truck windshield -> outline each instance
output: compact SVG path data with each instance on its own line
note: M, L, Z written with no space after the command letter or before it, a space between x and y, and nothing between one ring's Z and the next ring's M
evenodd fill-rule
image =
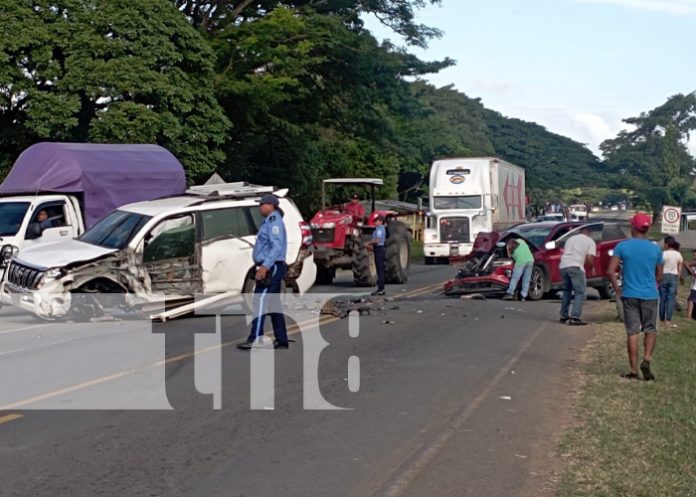
M434 197L434 209L444 210L457 209L480 209L482 205L482 197L479 195L472 195L468 196L440 196Z
M29 202L2 202L0 205L0 236L12 236L16 235L20 228L29 206Z
M135 235L152 217L118 210L111 213L102 219L80 237L79 240L83 242L107 248L121 249L125 247L132 239Z

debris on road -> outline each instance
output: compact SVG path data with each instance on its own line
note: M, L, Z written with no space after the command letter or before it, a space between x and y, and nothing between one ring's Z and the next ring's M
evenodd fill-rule
M321 309L321 314L329 314L342 319L347 317L353 311L358 312L362 316L384 313L385 309L382 302L373 301L362 298L337 298L327 302Z
M395 321L386 320L381 322L384 324L396 324Z
M512 397L510 396L500 396L499 399L504 400L508 400L506 401L512 400Z

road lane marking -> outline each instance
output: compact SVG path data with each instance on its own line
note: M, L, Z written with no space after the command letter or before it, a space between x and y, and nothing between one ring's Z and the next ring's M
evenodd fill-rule
M499 371L480 393L464 408L451 417L444 430L433 440L422 444L401 464L392 472L391 476L380 485L376 491L368 494L375 497L397 497L403 494L418 476L439 453L451 439L463 426L481 405L484 401L488 399L502 379L509 375L509 372L538 337L547 327L550 323L544 323L523 343L521 348L507 361Z
M1 424L13 421L24 417L23 416L22 414L10 414L8 415L0 416L0 424Z
M226 348L244 342L246 338L229 341L200 350L172 357L152 364L99 377L82 383L59 389L4 405L0 405L0 411L14 410L34 403L46 400L111 381L152 369L193 358L199 355ZM342 320L338 317L326 315L288 326L288 336L293 336L301 333L304 326L316 323L317 326L322 326ZM419 293L425 293L442 285L442 282L404 293L401 298L413 296Z
M46 324L41 324L11 329L5 330L0 331L0 335L7 334L34 329L45 327L50 325L54 323L44 323Z

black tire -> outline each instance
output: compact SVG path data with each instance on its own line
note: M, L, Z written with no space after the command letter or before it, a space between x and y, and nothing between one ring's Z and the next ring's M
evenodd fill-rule
M547 277L545 272L542 267L534 265L531 278L530 280L528 296L529 300L536 301L542 299L547 290Z
M601 299L608 300L616 297L615 292L613 286L610 282L607 282L601 286L597 287L596 288L598 292Z
M323 285L331 285L335 276L335 268L331 268L327 267L317 264L316 284Z
M406 226L402 222L395 221L388 226L388 236L386 242L386 273L385 277L386 283L395 284L402 284L407 283L410 266L410 259L411 239L410 234Z
M94 318L100 317L104 315L104 311L97 298L95 293L79 293L75 292L71 294L71 302L70 309L66 317L69 320L79 323L85 323L90 322Z
M376 267L375 263L373 253L367 249L365 243L362 239L356 250L354 250L352 268L355 285L362 287L366 287L375 286L377 279Z

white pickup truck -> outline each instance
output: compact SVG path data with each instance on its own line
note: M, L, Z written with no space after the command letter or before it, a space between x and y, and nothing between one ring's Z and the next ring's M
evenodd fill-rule
M0 186L0 278L10 261L21 249L56 241L76 238L102 217L114 209L128 203L183 193L187 187L183 166L169 151L156 145L125 145L58 143L38 143L26 149L17 159L8 175Z

